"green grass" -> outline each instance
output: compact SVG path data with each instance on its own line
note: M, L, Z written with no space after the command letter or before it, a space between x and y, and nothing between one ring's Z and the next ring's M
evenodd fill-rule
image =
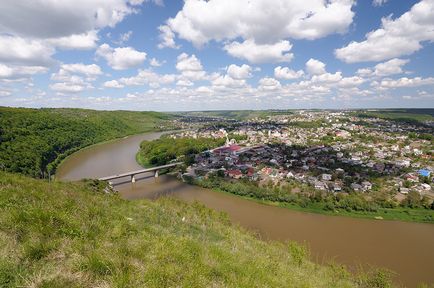
M381 271L376 271L357 275L351 274L343 267L335 264L325 265L315 264L309 260L306 248L294 243L262 242L241 228L231 225L226 215L216 212L196 203L188 204L166 198L154 202L146 200L130 202L117 196L101 193L103 183L95 181L73 183L47 182L13 174L0 172L0 287L391 287L389 276Z

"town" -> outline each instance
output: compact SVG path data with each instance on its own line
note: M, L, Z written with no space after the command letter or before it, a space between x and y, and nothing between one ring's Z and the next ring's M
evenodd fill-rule
M263 184L281 185L283 183L294 182L308 185L316 190L337 193L363 192L368 196L372 190L386 193L400 203L412 190L428 201L434 199L432 176L433 168L433 148L432 143L433 127L431 122L420 125L414 123L398 122L372 117L364 117L350 111L331 112L327 111L298 111L291 114L270 116L262 119L256 118L240 122L225 122L220 120L217 125L214 118L207 122L200 117L201 128L192 129L171 135L172 138L203 138L226 139L224 146L208 150L196 155L194 163L188 167L184 176L196 179L202 179L215 174L234 180L243 179ZM190 123L195 119L181 120Z

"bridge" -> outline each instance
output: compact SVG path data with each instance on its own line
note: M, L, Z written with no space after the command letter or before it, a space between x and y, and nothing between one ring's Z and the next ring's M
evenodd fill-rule
M105 181L117 179L127 177L131 177L131 181L132 183L136 182L135 176L139 174L151 172L154 172L154 177L158 177L159 175L159 170L163 169L170 168L183 164L183 162L175 162L177 163L173 163L165 165L154 167L138 170L115 175L108 176L99 178L99 180Z

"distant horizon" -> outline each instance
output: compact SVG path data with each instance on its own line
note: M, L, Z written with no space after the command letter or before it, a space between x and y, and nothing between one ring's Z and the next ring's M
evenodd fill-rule
M205 110L138 110L118 109L114 109L110 110L106 109L100 109L77 107L31 107L9 106L0 106L1 107L7 108L30 109L82 109L86 110L107 111L119 111L142 112L151 112L170 113L183 112L181 113L190 112L211 112L234 111L281 111L296 110L294 111L303 110L334 110L338 111L353 110L406 110L434 110L434 107L429 108L425 107L391 107L387 108L381 107L359 108L279 108L257 109L227 109Z
M31 107L71 107L104 110L189 111L212 110L258 110L288 107L295 109L356 109L398 107L434 107L434 72L432 68L434 49L434 0L370 0L366 1L346 0L296 0L208 0L113 0L109 1L91 0L78 2L73 0L51 1L3 0L0 4L0 105Z

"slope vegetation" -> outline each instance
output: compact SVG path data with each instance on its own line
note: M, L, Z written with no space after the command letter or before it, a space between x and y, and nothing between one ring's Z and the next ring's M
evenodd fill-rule
M78 109L38 109L8 108L0 107L0 170L22 173L33 177L46 178L49 172L53 174L58 163L65 157L83 147L99 142L136 133L151 131L161 129L164 122L168 116L162 113L150 112L108 111L101 111Z
M197 204L190 205L171 199L163 199L153 202L145 200L131 202L122 199L116 195L101 192L105 183L94 181L74 183L48 182L8 173L0 172L0 287L389 287L389 282L385 273L378 272L356 276L350 274L342 267L334 265L320 266L309 261L306 249L294 243L271 243L260 241L247 232L230 224L226 216Z

